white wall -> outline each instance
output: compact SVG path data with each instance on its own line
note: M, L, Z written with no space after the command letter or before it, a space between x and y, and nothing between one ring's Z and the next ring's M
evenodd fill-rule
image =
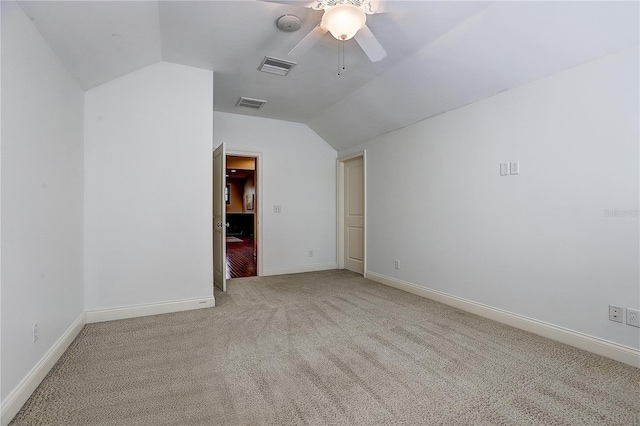
M216 112L214 116L214 148L224 142L228 150L262 152L262 175L263 237L263 275L269 275L307 270L336 268L336 151L306 125L276 120ZM274 213L273 205L281 205L282 213ZM308 257L308 250L313 250L314 256Z
M161 62L87 91L85 97L85 305L87 311L101 309L212 296L212 162L211 155L212 133L213 72Z
M368 267L369 271L529 317L634 348L640 348L640 329L608 321L608 304L640 308L639 261L639 217L607 217L604 210L637 210L639 206L639 61L637 48L620 52L374 139L366 144L368 161ZM520 161L521 175L499 177L499 162ZM401 260L401 270L394 270L394 259Z
M83 93L64 68L16 3L3 1L1 5L2 59L1 81L2 123L1 254L2 307L1 326L2 346L1 397L3 401L83 312L82 252L83 176ZM31 323L39 321L39 338L34 344L31 340Z

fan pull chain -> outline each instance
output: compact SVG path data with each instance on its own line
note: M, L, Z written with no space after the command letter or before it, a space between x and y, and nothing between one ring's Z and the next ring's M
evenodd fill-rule
M342 48L342 69L344 70L346 69L345 60L344 45L345 47L344 41L341 42Z
M338 71L337 73L339 77L341 75L341 71L346 69L345 61L344 46L344 41L338 41Z
M341 60L340 53L340 44L341 44L338 40L337 48L338 46L337 53L337 75L339 76L341 75L340 64L340 58Z

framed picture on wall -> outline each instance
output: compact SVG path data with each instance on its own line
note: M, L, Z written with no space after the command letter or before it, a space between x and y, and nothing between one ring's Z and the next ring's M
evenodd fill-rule
M245 196L246 210L253 210L254 208L254 194L249 194Z

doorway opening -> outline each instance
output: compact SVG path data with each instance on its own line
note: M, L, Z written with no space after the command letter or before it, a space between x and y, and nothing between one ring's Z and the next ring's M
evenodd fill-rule
M366 152L364 151L337 159L338 184L338 210L337 214L338 222L337 232L338 252L338 269L347 269L362 274L366 279Z
M257 208L258 204L257 165L257 158L252 156L226 155L226 176L224 193L226 218L226 279L256 276L258 275L258 222Z

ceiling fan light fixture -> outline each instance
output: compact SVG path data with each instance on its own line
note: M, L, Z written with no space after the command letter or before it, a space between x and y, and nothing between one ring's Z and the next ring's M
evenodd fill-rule
M353 38L360 29L363 28L366 22L366 14L362 8L346 3L348 4L338 4L327 9L324 13L322 19L322 26L328 30L336 39L344 41Z

